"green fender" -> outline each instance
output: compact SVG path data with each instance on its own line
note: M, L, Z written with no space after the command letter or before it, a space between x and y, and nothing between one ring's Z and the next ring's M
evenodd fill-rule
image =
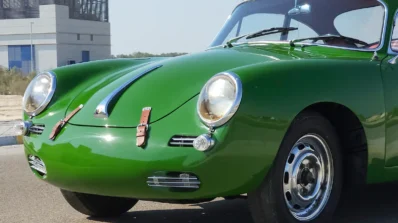
M384 96L380 70L380 62L371 62L367 60L344 60L328 59L318 60L310 59L306 60L292 60L258 64L231 70L239 75L243 83L243 97L241 105L231 124L230 137L239 137L242 141L242 149L256 150L253 155L257 152L267 156L257 156L253 159L275 158L284 136L295 117L306 108L312 105L323 102L329 102L342 105L349 109L358 117L364 128L368 145L368 182L381 182L384 178L380 175L384 170L385 148ZM270 166L266 165L262 174L265 175ZM271 164L270 160L261 160L263 164ZM258 145L263 150L258 149Z

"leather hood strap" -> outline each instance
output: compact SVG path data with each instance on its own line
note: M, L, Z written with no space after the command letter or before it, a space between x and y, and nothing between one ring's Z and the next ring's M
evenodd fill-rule
M56 124L53 128L51 133L49 137L50 140L54 141L62 129L73 117L74 116L83 108L83 105L80 105L79 107L74 110L68 115L65 118L58 122Z
M147 136L147 132L149 127L148 125L151 111L152 109L149 107L147 107L143 109L142 114L140 119L140 123L137 127L137 132L136 137L137 137L136 141L136 145L139 147L142 147L146 145Z

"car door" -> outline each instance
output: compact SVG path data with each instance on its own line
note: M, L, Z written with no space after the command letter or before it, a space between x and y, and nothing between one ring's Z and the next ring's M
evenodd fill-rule
M395 16L393 28L393 34L390 40L386 41L389 46L389 54L387 58L383 60L382 69L382 74L385 94L386 120L386 162L385 160L386 167L393 167L398 166L398 56L397 58L398 52L398 17Z

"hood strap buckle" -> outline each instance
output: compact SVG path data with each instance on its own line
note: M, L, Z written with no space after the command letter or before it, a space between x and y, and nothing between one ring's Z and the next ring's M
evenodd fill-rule
M147 135L149 128L149 120L152 108L151 107L147 107L142 110L142 114L140 119L140 123L137 127L136 141L136 145L139 147L144 147L146 144L147 139Z

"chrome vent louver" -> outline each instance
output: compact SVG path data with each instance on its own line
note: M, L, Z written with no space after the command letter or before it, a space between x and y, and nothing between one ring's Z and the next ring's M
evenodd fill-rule
M39 157L31 155L28 156L28 161L31 169L35 170L40 176L45 176L47 174L46 167L44 163Z
M29 133L34 134L41 135L43 132L45 128L45 125L41 124L36 124L32 125L29 129Z
M201 184L199 180L195 175L187 173L179 173L172 176L169 175L155 176L148 177L148 181L147 182L148 186L153 187L167 188L184 189L192 189L194 190L199 189L200 185Z
M197 137L196 136L192 136L174 135L169 141L168 145L172 147L193 147L193 143L194 141Z

